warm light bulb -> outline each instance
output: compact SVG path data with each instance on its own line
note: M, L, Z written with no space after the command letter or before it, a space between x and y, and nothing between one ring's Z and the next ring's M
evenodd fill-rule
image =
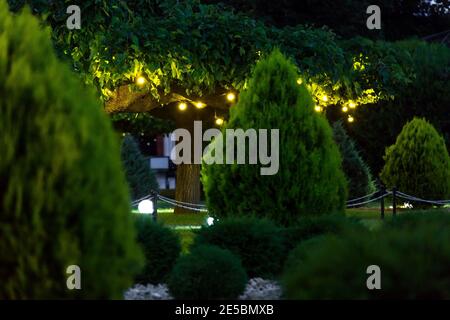
M301 85L303 81L301 80L303 79L299 78L297 80L297 84L300 85Z
M187 109L187 104L184 102L180 102L178 106L179 110L183 111Z
M351 116L348 117L348 122L350 123L354 122L354 118Z
M325 94L323 97L322 95L322 100L325 102L329 101L328 100L328 98Z
M215 122L217 126L218 125L220 126L223 125L224 121L222 118L221 118L216 118Z
M347 112L348 111L348 107L344 106L342 109L343 112Z
M316 105L315 107L315 111L317 112L321 112L322 111L322 107Z
M145 85L146 81L146 79L144 77L140 76L138 78L137 76L136 83L137 85L141 86Z
M232 92L228 93L226 97L228 101L232 102L236 99L236 95Z
M355 103L351 101L350 103L349 101L349 107L353 109L356 108L356 104Z
M195 104L196 108L201 109L207 106L205 105L207 104L205 104L201 102L196 102Z

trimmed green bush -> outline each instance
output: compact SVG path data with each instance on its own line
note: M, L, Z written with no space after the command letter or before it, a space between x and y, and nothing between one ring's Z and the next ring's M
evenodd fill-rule
M134 275L139 269L142 257L135 239L135 231L130 210L130 199L120 161L119 145L110 123L94 93L82 86L78 79L64 64L57 60L47 31L43 31L37 19L27 10L19 15L10 15L6 1L0 1L0 217L0 299L85 298L121 298L125 289L131 285ZM81 290L68 290L66 284L68 275L66 271L69 265L78 265L81 269Z
M283 236L287 250L290 251L303 241L322 235L329 234L336 234L334 235L342 234L350 230L364 230L364 226L360 223L358 219L352 218L348 218L342 215L326 215L315 217L302 217L296 225L283 229Z
M425 224L412 230L402 229L384 229L380 232L350 232L343 236L328 235L318 239L314 238L302 244L292 252L288 260L282 281L285 297L289 299L450 299L450 293L450 232L449 228ZM367 279L374 273L367 274L367 268L372 265L378 265L381 270L381 290L367 290Z
M177 234L165 227L154 222L151 216L147 215L136 215L136 224L138 232L138 241L141 245L146 260L145 265L141 273L137 276L136 280L141 283L146 284L148 283L157 284L164 282L167 278L174 266L176 261L180 254L181 248L180 240Z
M189 255L180 257L171 274L168 281L168 286L171 293L176 299L237 299L240 294L244 291L247 281L247 277L239 259L229 251L213 246L208 245L195 247Z
M151 190L158 191L158 184L155 176L150 167L149 161L145 159L140 150L138 145L135 140L131 135L126 135L122 142L121 151L121 156L127 180L131 193L132 199L139 199L149 194Z
M423 119L415 118L404 126L397 139L395 144L386 149L385 160L385 165L380 175L384 183L389 187L397 186L399 190L410 195L425 199L448 199L450 196L450 158L444 140L438 133L430 123Z
M286 253L286 249L282 235L279 228L269 221L256 218L245 217L243 218L231 218L218 222L211 227L203 228L199 231L195 239L193 246L208 244L217 246L229 250L241 259L243 265L249 277L255 277L272 278L280 273Z
M326 119L321 115L314 111L314 103L305 85L297 85L298 74L295 66L276 49L272 54L258 62L246 90L242 91L238 103L230 109L230 119L223 129L223 133L228 129L279 129L279 171L273 175L261 175L260 169L265 166L248 164L244 165L204 164L202 170L202 179L208 207L213 214L220 218L231 216L245 216L251 213L261 217L267 217L287 226L300 216L309 214L313 215L337 212L343 212L346 198L346 184L345 177L341 169L341 157L332 137L332 131ZM213 156L214 141L209 156ZM246 149L247 160L250 148Z
M341 121L338 121L333 124L333 131L334 139L338 146L343 160L342 164L343 170L348 182L348 198L353 199L372 193L376 190L370 169L360 155L359 151L356 147L355 143L347 134Z

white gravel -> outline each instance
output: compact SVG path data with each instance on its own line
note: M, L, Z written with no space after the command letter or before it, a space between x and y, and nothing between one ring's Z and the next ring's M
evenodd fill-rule
M242 300L281 300L282 290L279 284L275 281L266 280L259 278L250 279L243 294L237 299ZM172 300L172 298L167 287L165 284L154 285L150 284L146 285L138 284L127 290L124 295L124 300Z

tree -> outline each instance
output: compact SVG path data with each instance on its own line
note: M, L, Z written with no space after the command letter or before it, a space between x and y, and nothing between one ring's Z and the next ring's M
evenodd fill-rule
M348 182L348 190L349 198L357 198L371 193L375 191L375 187L370 169L361 157L359 151L356 147L355 143L347 134L342 123L343 122L334 122L333 129L334 139L339 148L343 161L342 166Z
M388 187L392 187L396 186L401 191L410 195L424 199L433 199L437 200L446 199L450 196L450 158L443 139L438 133L433 126L424 119L415 118L406 124L397 138L396 143L386 149L385 160L385 165L381 173L381 178Z
M231 164L204 164L202 171L203 184L209 210L218 217L254 215L266 217L285 225L294 223L300 216L343 212L346 196L346 182L341 167L341 158L337 147L332 138L332 131L326 119L315 112L312 99L305 85L299 85L297 81L298 77L295 66L276 49L270 56L258 62L248 85L248 89L242 92L239 102L231 108L230 120L222 130L222 137L228 129L279 129L279 150L271 149L270 154L279 154L279 171L272 175L261 175L261 164L237 164L236 160ZM213 158L220 147L217 137L212 143L209 156ZM250 148L245 148L245 159L250 159ZM257 141L260 148L262 139ZM268 146L274 146L273 140ZM222 152L226 154L228 146Z
M141 256L135 237L126 182L121 168L117 138L93 91L83 86L77 78L56 56L47 31L42 30L39 21L27 10L18 16L11 15L4 1L0 1L0 115L0 279L0 299L120 298L124 290L130 286L135 272L139 271ZM66 282L69 276L66 271L71 264L81 268L81 290L69 291Z
M122 162L124 167L127 180L130 190L132 198L136 200L145 196L149 195L151 191L158 191L158 185L155 176L150 168L150 164L141 153L138 145L131 135L126 135L122 142L121 152Z
M385 45L389 50L373 49L373 54L362 54L361 50L368 48L366 40L353 42L357 44L351 47L338 40L333 32L326 28L313 28L299 25L282 28L264 25L261 21L219 5L205 5L196 0L180 1L171 0L103 1L90 0L78 1L42 1L8 0L16 11L25 2L31 4L35 12L44 18L46 23L51 26L55 46L61 57L68 60L87 83L96 86L105 101L105 111L110 114L125 113L130 120L134 118L133 113L146 112L157 118L172 119L177 128L191 129L193 120L201 120L210 125L214 125L214 116L227 117L231 103L226 98L227 92L239 93L245 87L255 62L269 54L274 47L279 47L283 53L294 59L299 71L300 77L314 97L318 110L328 111L333 106L364 105L392 97L401 84L408 84L415 75L407 65L399 63L398 59L407 58L408 53L389 43ZM177 201L199 202L199 165L180 165L177 169ZM66 27L66 9L69 4L80 4L84 21L81 30L70 31ZM188 103L188 109L179 112L177 105L181 102ZM197 110L196 106L207 106Z

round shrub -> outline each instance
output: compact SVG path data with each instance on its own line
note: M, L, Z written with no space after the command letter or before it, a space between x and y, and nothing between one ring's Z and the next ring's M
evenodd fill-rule
M351 230L364 230L364 226L356 219L352 218L348 218L343 215L334 214L336 215L326 215L315 217L304 217L300 219L296 225L283 229L283 236L287 250L290 251L303 241L322 235L329 234L341 234Z
M57 60L48 34L28 10L14 16L9 13L6 1L0 1L0 219L0 299L87 298L121 298L124 290L131 285L135 272L139 270L142 256L135 240L135 231L130 210L130 199L121 165L118 141L110 123L94 93L84 87L65 65ZM65 270L71 265L78 265L81 270L81 290L68 290L66 284L68 275Z
M333 131L334 139L338 146L343 160L342 164L343 170L348 182L348 198L352 199L366 195L375 191L375 186L372 175L368 166L364 161L361 156L358 149L356 147L355 143L347 134L341 121L338 121L333 124Z
M434 225L422 225L414 230L400 229L385 229L381 232L350 232L345 235L337 236L331 235L325 236L313 243L307 242L302 244L292 252L288 260L282 281L285 296L289 299L450 299L450 274L448 268L450 264L450 233L448 228L444 228ZM368 290L367 285L367 280L373 273L367 273L367 268L372 265L379 266L381 271L381 290Z
M138 232L138 241L141 245L145 256L145 265L143 270L137 277L137 281L144 284L150 283L157 284L164 282L167 278L174 266L176 261L180 254L181 246L179 237L171 230L153 222L152 217L147 215L136 215L136 224Z
M213 246L209 246L205 245L194 248L189 255L180 257L171 274L168 281L168 286L171 293L176 299L235 299L244 291L247 281L247 277L239 259L229 251Z
M203 228L199 231L195 239L194 246L207 244L214 245L229 250L241 259L243 265L249 277L253 277L272 278L280 273L285 256L286 249L284 243L282 235L279 228L269 221L261 219L249 217L231 218L218 222L211 227Z
M216 148L220 148L220 139L215 139L209 149L210 153L205 156L205 162L202 168L202 179L208 207L211 212L220 218L231 216L244 216L251 213L261 217L266 217L285 225L289 225L300 216L309 214L314 215L338 212L343 212L346 198L346 180L341 168L341 158L337 147L333 140L331 127L323 116L314 111L314 103L305 85L298 85L296 67L276 49L272 54L258 62L246 90L241 93L238 103L230 108L230 120L222 129L223 136L227 129L279 129L279 150L272 150L272 155L279 153L279 166L272 162L274 171L266 175L262 175L261 169L268 166L249 164L210 164ZM250 148L246 148L246 159L249 159Z
M150 167L149 162L142 154L137 143L131 135L126 135L122 142L121 153L122 162L125 170L126 177L131 193L132 199L139 199L149 194L153 190L158 191L158 184L155 176Z
M395 144L386 149L385 160L385 165L381 173L381 177L385 184L389 187L397 186L400 191L420 198L429 199L448 199L450 196L450 158L444 140L438 133L430 123L423 119L415 118L404 126L397 139Z

